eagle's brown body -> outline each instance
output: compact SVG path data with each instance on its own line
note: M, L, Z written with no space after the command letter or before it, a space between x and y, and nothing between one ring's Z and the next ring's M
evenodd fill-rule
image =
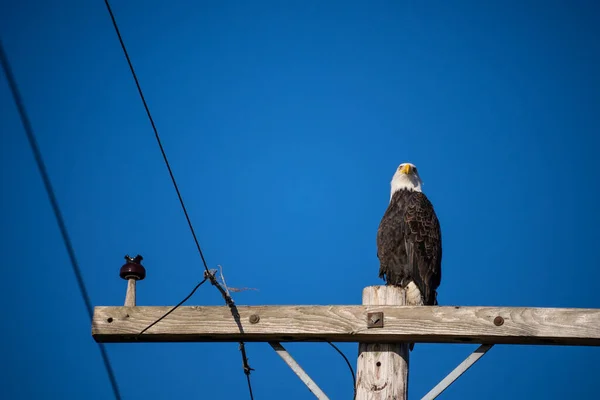
M442 247L440 224L431 203L422 192L406 189L402 189L393 193L388 207L380 223L377 234L377 251L380 262L379 276L384 279L388 285L396 285L406 288L412 281L418 289L421 305L437 305L437 290L441 280L441 269ZM418 301L407 299L408 305L418 305Z

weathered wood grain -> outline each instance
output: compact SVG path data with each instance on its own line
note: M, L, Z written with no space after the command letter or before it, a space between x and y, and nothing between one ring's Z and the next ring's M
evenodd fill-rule
M128 280L128 284L127 288L125 301L124 305L127 307L131 307L136 306L136 279L130 278Z
M600 309L479 307L383 306L240 306L238 310L244 334L240 332L227 306L191 306L181 307L140 336L136 337L139 332L167 312L172 307L96 307L92 327L92 335L97 342L177 342L302 341L367 342L376 343L407 342L578 345L600 345ZM367 328L367 312L382 311L384 315L384 328ZM250 323L251 314L260 318L257 323Z
M392 399L403 400L407 399L408 393L409 353L408 343L359 343L359 352L357 364L356 400L383 400ZM400 287L390 286L371 286L364 289L362 301L364 305L376 306L381 305L392 305L401 306L406 304L406 291Z

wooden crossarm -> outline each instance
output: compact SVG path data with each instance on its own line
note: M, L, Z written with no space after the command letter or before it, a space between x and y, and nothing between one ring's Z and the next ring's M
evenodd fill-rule
M216 342L321 341L379 343L402 342L457 343L581 345L600 346L600 309L487 307L433 307L336 305L332 306L237 306L243 333L232 317L230 309L225 306L182 306L137 338L137 334L168 311L171 307L140 306L134 307L95 307L91 336L98 342ZM384 327L368 327L367 316L369 312L384 312Z

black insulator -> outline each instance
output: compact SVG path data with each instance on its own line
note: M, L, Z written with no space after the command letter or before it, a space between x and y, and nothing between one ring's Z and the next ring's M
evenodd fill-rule
M135 256L137 257L132 258L127 255L125 257L126 263L121 267L120 272L120 277L124 279L131 279L142 280L146 277L146 272L145 268L141 264L141 260L144 258L140 255Z

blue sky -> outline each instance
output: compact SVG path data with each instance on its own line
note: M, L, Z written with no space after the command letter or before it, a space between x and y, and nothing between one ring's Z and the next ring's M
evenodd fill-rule
M600 308L596 282L600 279L597 257L600 191L596 153L600 147L600 48L599 7L591 1L459 2L172 2L114 1L113 7L210 267L223 266L229 286L258 288L234 295L237 304L360 304L362 287L379 284L374 234L389 199L389 182L396 166L405 160L417 164L441 223L444 238L443 279L439 292L439 304ZM59 3L27 1L0 4L0 35L11 61L61 206L94 305L121 305L126 285L117 275L125 254L142 254L149 276L137 286L139 305L175 305L203 275L200 260L103 2L67 0ZM0 351L6 368L0 380L0 398L111 399L111 391L69 261L4 77L0 82L0 205L3 324L0 334ZM112 344L107 347L124 399L248 398L237 344ZM448 399L593 398L599 348L575 347L498 346L439 398ZM247 344L256 399L310 399L311 394L266 344ZM331 399L351 399L352 388L345 362L325 344L297 343L286 346ZM477 346L420 344L411 355L410 398L419 399ZM222 300L213 287L201 287L188 305L222 305ZM340 345L355 364L357 344Z

